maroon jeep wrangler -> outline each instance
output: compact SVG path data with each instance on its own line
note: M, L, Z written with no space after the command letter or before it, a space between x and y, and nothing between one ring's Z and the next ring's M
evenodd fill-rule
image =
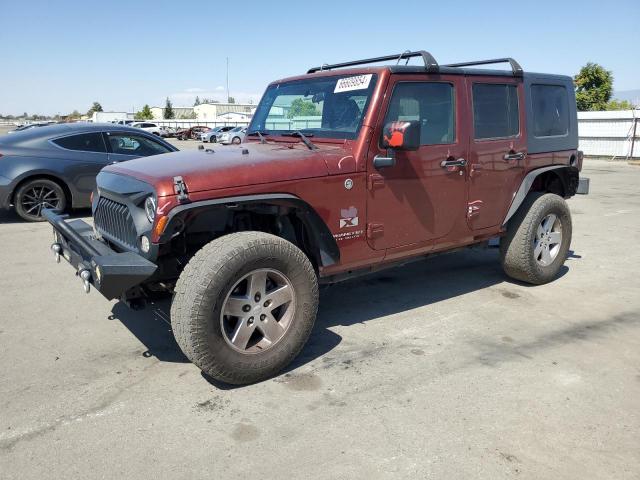
M88 291L91 284L107 298L137 304L162 293L172 295L171 320L177 342L188 358L211 377L236 384L260 381L276 374L300 352L312 329L318 305L318 286L460 247L485 244L499 236L501 262L508 277L539 285L555 279L568 254L573 229L566 199L589 187L587 180L579 178L583 157L578 148L576 105L571 77L527 73L511 58L440 66L428 52L421 51L312 68L304 75L270 83L249 126L246 144L236 147L177 152L110 165L99 174L92 202L94 226L46 210L55 233L54 254L71 262ZM474 67L505 62L509 70L487 70ZM364 65L395 60L397 64L369 67ZM415 56L425 64L416 66L406 64Z

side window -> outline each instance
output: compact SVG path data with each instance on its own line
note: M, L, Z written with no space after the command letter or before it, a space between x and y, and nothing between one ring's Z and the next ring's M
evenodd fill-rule
M448 83L430 82L400 82L395 86L386 116L384 124L395 121L419 121L421 128L421 145L451 144L455 142L455 106L453 85Z
M53 142L63 148L71 150L93 152L106 153L105 145L101 133L88 133L84 134L73 135L53 140Z
M137 156L148 156L171 152L167 147L155 141L143 136L119 133L109 133L108 139L112 154L119 154Z
M556 85L534 85L531 86L531 95L533 115L533 133L535 137L563 136L568 134L569 127L569 123L567 91L564 86Z
M517 136L519 132L519 114L517 86L510 84L485 84L475 83L473 87L473 102L475 139L482 139L505 138Z

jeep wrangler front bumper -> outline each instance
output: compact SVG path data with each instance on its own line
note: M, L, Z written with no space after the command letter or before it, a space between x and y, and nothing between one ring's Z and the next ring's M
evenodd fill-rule
M60 215L54 211L45 209L42 214L53 227L54 233L54 242L51 247L57 262L62 257L71 264L82 281L87 294L92 284L106 299L119 298L129 290L138 285L151 276L157 270L157 265L137 254L129 251L121 252L115 251L106 243L97 239L91 226L85 222L78 219L66 221L67 215Z

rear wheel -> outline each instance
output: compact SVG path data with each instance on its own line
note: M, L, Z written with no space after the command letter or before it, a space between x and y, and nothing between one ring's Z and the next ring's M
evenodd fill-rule
M14 200L15 208L18 215L23 219L29 221L44 221L45 219L42 215L42 209L47 208L62 211L66 208L66 197L64 191L61 186L52 180L44 179L34 179L20 186L16 192Z
M541 284L549 282L555 278L567 257L571 241L572 231L572 225L570 213L567 203L558 195L546 193L530 193L516 214L509 222L506 236L501 240L500 249L502 266L506 274L515 279L534 284Z
M276 374L293 360L305 343L313 327L318 303L318 288L316 274L307 257L294 244L273 235L257 232L239 232L222 237L209 243L198 252L184 269L176 286L171 312L171 321L176 340L187 357L202 370L213 378L232 384L246 384L266 379Z
M241 143L241 141L240 137L235 137L232 139L232 143L237 145Z

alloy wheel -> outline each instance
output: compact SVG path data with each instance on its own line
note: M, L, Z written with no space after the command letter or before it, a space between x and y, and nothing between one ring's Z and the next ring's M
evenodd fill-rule
M239 280L230 290L222 306L220 322L222 332L226 342L235 350L247 354L260 353L272 347L282 339L292 322L296 306L294 287L289 279L279 271L271 269L259 269L250 272Z
M545 216L537 228L534 244L534 257L539 264L543 266L549 266L556 258L560 250L562 239L562 224L558 216L552 213Z
M54 189L42 184L35 184L23 193L20 200L25 214L36 218L41 217L42 210L45 208L54 209L58 209L62 203L62 199Z

